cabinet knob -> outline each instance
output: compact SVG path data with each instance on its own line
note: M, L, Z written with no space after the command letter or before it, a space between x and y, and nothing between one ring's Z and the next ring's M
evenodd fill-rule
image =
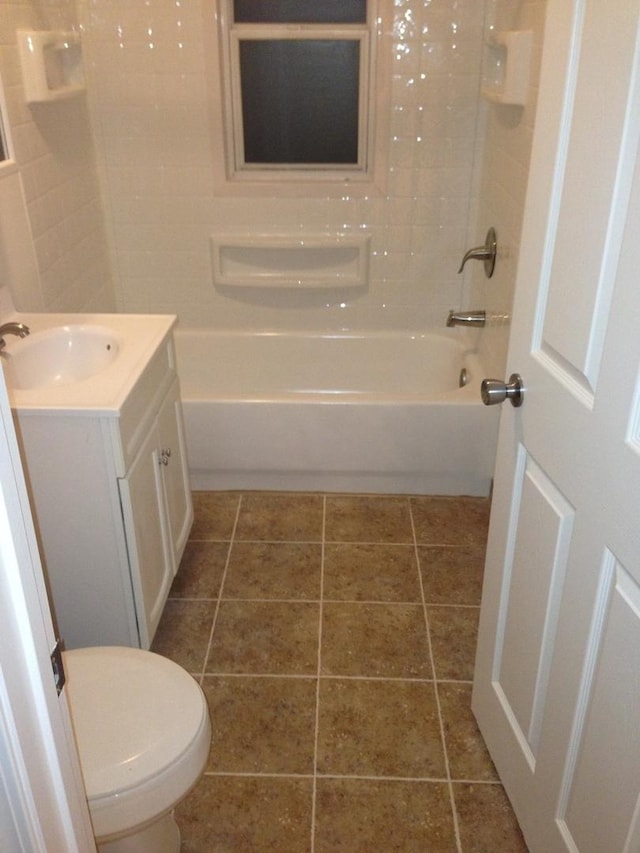
M169 464L169 460L171 456L171 448L164 448L160 451L159 460L159 464L166 466Z

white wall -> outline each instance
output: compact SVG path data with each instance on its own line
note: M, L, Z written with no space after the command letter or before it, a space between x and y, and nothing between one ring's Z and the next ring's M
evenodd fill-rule
M112 310L115 305L111 280L102 209L86 102L84 97L54 104L28 106L25 101L16 38L17 29L62 29L77 28L74 0L3 0L0 4L0 73L6 97L6 110L16 166L0 166L0 311L11 303L20 310L71 311Z
M534 44L527 101L525 107L488 104L484 107L487 112L486 133L480 182L477 233L481 243L488 226L494 225L498 236L498 259L493 277L489 281L482 273L481 265L474 264L469 308L486 308L490 320L480 339L480 351L488 374L502 379L508 344L509 324L518 261L520 238L535 116L546 4L546 0L490 0L487 12L487 35L493 30L533 30Z
M458 0L384 0L390 22L387 45L391 73L388 82L392 101L389 138L381 141L391 152L387 195L360 199L346 192L341 198L229 198L215 193L213 161L215 142L208 120L209 94L218 84L208 69L206 44L215 23L216 0L153 0L78 0L91 92L91 110L104 187L119 305L122 310L176 312L184 324L224 328L421 328L443 325L448 309L463 303L463 279L456 271L470 237L469 220L474 216L472 175L481 143L478 98L485 0L463 3ZM239 293L230 297L213 289L208 238L217 231L371 233L373 250L371 283L366 294Z
M5 84L17 169L0 171L0 313L5 309L9 282L16 307L26 310L111 310L115 307L102 216L110 236L111 259L120 310L176 312L185 324L227 328L423 328L442 325L449 307L483 307L498 318L510 314L534 116L545 0L480 0L474 3L388 0L393 22L388 32L391 97L388 194L377 198L230 198L215 194L212 161L215 146L208 120L210 90L215 86L205 57L206 27L214 27L215 1L77 0L78 20L73 0L0 0L0 73ZM276 294L228 296L215 291L210 277L209 236L219 230L369 232L373 238L372 280L367 294ZM95 146L102 180L103 201L98 189L85 97L57 105L26 106L14 32L20 28L76 27L82 25ZM530 97L525 108L493 106L478 100L484 35L491 25L499 29L532 28L537 36ZM498 229L500 255L495 275L487 282L477 264L469 264L464 278L456 273L463 250L480 242L491 223ZM503 371L509 324L496 321L479 338L489 372Z

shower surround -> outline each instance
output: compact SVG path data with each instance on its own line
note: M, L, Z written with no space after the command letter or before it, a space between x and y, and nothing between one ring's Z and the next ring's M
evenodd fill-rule
M215 157L219 155L219 127L211 125L210 99L220 86L207 49L216 35L218 2L194 0L78 0L94 132L102 180L116 289L121 310L178 313L182 325L221 330L420 329L442 325L448 309L462 303L464 278L456 273L462 251L475 237L475 191L483 140L478 97L486 2L382 0L385 29L381 42L390 75L386 83L390 100L388 136L378 140L376 154L388 156L388 180L384 194L359 197L349 191L312 197L228 197L215 186ZM370 278L364 292L234 291L232 296L213 287L209 239L218 233L274 233L368 235L371 239Z
M443 326L449 308L485 308L490 321L478 335L478 351L488 374L504 374L510 313L534 119L546 0L381 0L385 15L389 132L379 143L388 154L388 180L385 194L242 198L221 195L214 183L216 147L221 128L210 125L210 97L219 87L207 50L215 36L216 0L0 0L0 71L5 91L4 118L10 132L15 163L0 167L0 314L12 311L133 311L178 313L182 326L222 331L419 332ZM235 291L235 296L214 288L209 239L221 233L270 232L295 234L327 232L369 238L372 251L368 286L350 291ZM26 105L16 43L18 29L76 29L81 27L88 94L56 105ZM535 34L531 80L525 108L488 104L479 98L483 50L491 30L530 29ZM464 250L480 241L490 224L498 231L498 261L493 279L484 279L480 264L468 264L463 277L455 273Z

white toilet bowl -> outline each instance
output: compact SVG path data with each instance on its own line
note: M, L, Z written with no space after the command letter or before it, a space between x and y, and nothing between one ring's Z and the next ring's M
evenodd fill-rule
M96 647L65 651L64 658L69 703L97 847L103 853L176 853L180 847L180 835L171 812L196 783L205 766L212 737L206 700L199 686L187 672L175 663L151 652L125 647Z

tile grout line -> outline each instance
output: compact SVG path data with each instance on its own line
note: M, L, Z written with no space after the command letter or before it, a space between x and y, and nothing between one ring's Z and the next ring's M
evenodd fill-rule
M329 539L324 543L319 539L259 539L237 539L237 545L251 544L302 545L315 545L364 546L377 545L394 548L409 548L413 549L416 543L412 541L389 541L376 539L366 540L355 540ZM456 545L444 542L417 542L418 547L429 549L461 550L476 547L472 544ZM212 537L208 538L188 537L190 542L230 543L230 539L225 537Z
M339 674L330 674L304 673L258 672L254 671L238 672L210 671L206 674L232 679L254 678L313 681L352 681L410 683L427 684L434 683L434 679L428 678L404 676L374 676ZM470 684L473 682L466 682L452 681L456 684Z
M421 608L425 605L432 608L439 609L480 610L480 605L456 603L452 604L426 601L411 601L399 600L395 601L371 599L346 599L324 598L321 603L333 605L395 607L406 607ZM233 597L215 596L195 596L169 596L167 600L182 602L195 601L205 601L214 602L221 599L226 602L243 603L288 604L321 604L320 599L298 598ZM226 574L231 548L230 543L224 570ZM220 589L222 592L222 581Z
M313 773L312 796L310 853L315 853L315 840L317 793L317 781L318 775L317 770L318 752L320 708L321 662L324 584L324 566L326 523L326 495L323 494L320 572L319 608L318 617L318 649L317 653L316 694L315 722L314 743Z
M437 676L433 652L427 606L425 597L421 566L412 505L410 498L408 501L411 524L413 532L416 564L423 608L423 612L430 660L433 676L434 693L439 723L446 777L446 783L448 788L455 840L458 853L463 853L461 844L459 824L452 784L449 760L445 736L443 719L439 695Z
M413 783L430 783L447 784L447 777L427 776L400 776L359 774L317 773L317 779L341 780L378 781ZM207 770L203 775L220 778L245 778L306 779L313 780L314 773L242 771L215 771ZM503 787L500 780L463 778L454 780L459 784L480 785L488 787Z
M199 678L199 682L201 686L203 684L216 626L220 607L222 600L222 595L230 561L230 558L242 504L242 495L239 496L234 522L229 542L228 549L219 589L207 645Z

